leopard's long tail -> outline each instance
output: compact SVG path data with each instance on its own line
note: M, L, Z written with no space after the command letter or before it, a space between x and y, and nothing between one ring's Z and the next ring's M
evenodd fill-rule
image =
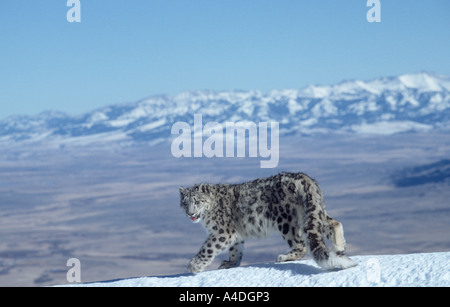
M303 196L303 229L304 239L313 258L319 266L327 270L340 269L344 269L355 266L356 263L341 252L330 251L325 244L323 230L327 225L326 217L328 216L324 208L322 193L317 183L311 178L307 178L301 182L304 193Z

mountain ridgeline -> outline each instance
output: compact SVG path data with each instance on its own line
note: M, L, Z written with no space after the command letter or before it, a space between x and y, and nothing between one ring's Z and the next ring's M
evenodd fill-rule
M450 159L445 159L440 161L428 164L412 167L406 168L396 172L392 175L392 179L394 183L397 187L404 187L415 186L424 184L429 183L436 183L445 182L450 179Z
M281 135L299 134L304 135L334 132L365 134L391 134L409 131L424 131L450 128L450 76L440 75L432 73L418 73L386 78L380 78L369 81L347 81L331 86L309 86L301 90L274 90L268 93L262 93L258 91L199 91L185 92L174 96L158 95L136 102L113 105L91 111L82 115L74 116L55 111L49 111L33 116L12 116L0 121L0 143L41 142L51 141L64 143L74 141L83 144L101 141L122 142L163 141L172 139L171 128L174 123L180 121L192 124L194 114L202 114L204 122L213 121L221 123L245 121L260 122L279 122Z

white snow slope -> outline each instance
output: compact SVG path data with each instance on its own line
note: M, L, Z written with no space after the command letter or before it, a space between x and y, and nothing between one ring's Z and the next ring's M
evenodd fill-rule
M195 275L191 274L184 274L169 276L133 278L113 281L67 285L71 286L98 287L228 287L296 287L319 286L355 287L362 286L414 286L419 287L450 286L450 252L442 252L438 253L428 253L397 255L355 256L350 258L357 262L358 266L349 269L337 271L322 271L313 260L306 260L283 263L269 263L245 266L224 270L215 270L203 272Z

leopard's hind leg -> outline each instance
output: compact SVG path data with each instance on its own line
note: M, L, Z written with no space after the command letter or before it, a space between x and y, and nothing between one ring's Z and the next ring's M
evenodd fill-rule
M342 224L338 221L332 218L327 215L326 219L325 220L325 232L326 236L330 241L331 239L332 246L332 250L338 255L343 255L345 251L346 243L344 236L344 233Z
M301 231L299 226L292 226L292 228L287 230L283 232L283 237L290 247L292 249L288 253L284 254L280 254L277 258L277 262L295 261L300 259L307 253L307 249L301 236Z

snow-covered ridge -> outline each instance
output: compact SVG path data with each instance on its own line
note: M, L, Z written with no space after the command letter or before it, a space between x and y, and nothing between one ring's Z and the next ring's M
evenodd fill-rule
M307 260L284 263L267 263L229 269L208 271L194 275L190 274L183 274L170 276L134 278L112 281L67 285L71 286L94 287L139 287L143 286L160 287L291 287L318 286L349 286L353 287L366 286L439 286L450 287L450 252L443 252L439 253L429 253L398 255L359 256L352 257L359 265L349 269L338 271L324 271L317 266L313 260Z
M194 113L201 113L205 121L215 121L221 123L228 121L280 122L280 134L301 134L324 133L332 131L366 134L390 134L413 130L426 131L432 129L450 129L450 76L440 75L432 73L418 73L364 81L346 81L330 86L309 86L301 90L274 90L266 94L258 91L194 91L181 93L175 96L158 95L137 102L114 105L98 109L80 116L72 116L55 111L45 112L35 116L13 116L0 121L0 142L47 141L63 143L87 143L100 139L131 141L143 141L166 140L171 138L170 127L177 121L192 123Z

